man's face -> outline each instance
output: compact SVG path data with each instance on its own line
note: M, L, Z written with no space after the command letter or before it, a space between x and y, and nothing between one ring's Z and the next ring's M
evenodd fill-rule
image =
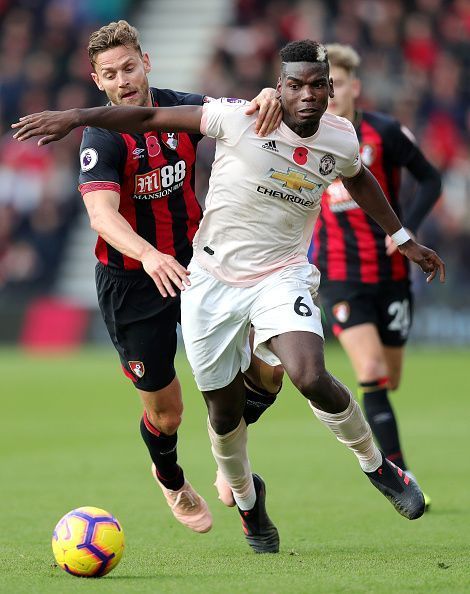
M340 67L331 66L330 73L334 83L334 97L330 98L328 105L328 112L349 119L353 119L355 108L355 102L360 92L360 82L356 77Z
M290 62L282 64L282 73L277 86L277 90L281 95L281 99L284 112L284 120L291 128L306 129L318 124L328 105L328 98L333 96L333 89L328 73L328 66L324 63L300 62Z
M150 105L149 85L147 75L151 69L148 54L141 55L137 50L124 46L119 46L99 53L96 57L95 70L91 75L98 88L106 93L109 100L115 105L128 105L143 106Z

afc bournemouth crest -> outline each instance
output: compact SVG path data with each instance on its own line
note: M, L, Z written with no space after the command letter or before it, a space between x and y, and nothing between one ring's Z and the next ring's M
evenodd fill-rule
M136 377L141 378L142 378L145 372L145 368L143 362L139 361L128 361L128 364L131 370Z
M347 301L343 301L333 305L332 312L334 316L340 323L344 323L348 320L350 313L350 307Z
M166 132L162 132L160 136L162 141L166 146L172 150L176 150L178 146L179 140L179 135L178 133Z
M333 170L335 166L336 162L334 156L330 154L326 154L320 159L319 170L320 174L324 176L329 175Z
M376 149L374 145L370 144L366 144L361 146L361 156L362 160L367 167L371 166L375 160L376 156Z

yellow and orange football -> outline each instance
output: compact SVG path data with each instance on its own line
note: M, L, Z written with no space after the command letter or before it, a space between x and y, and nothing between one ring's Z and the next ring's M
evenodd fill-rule
M118 520L111 514L103 509L88 506L74 509L61 518L54 530L52 540L52 548L57 564L68 573L80 577L101 577L110 572L119 562L122 556L124 548L124 533Z

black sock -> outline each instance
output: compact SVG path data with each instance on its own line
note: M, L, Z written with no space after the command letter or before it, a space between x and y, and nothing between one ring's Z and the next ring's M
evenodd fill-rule
M404 488L392 469L384 460L382 464L376 471L366 474L373 479L395 490L396 492L401 493L403 492ZM402 476L401 470L399 470L399 475Z
M359 383L359 389L363 396L363 404L366 418L369 423L380 448L388 459L404 470L407 469L401 449L397 424L394 412L388 398L387 389L387 380L385 378L370 382Z
M184 485L184 474L182 469L177 463L177 434L167 435L161 432L152 425L148 419L145 411L140 424L141 435L148 448L152 460L156 468L159 481L167 488L173 490L178 490Z
M279 392L282 386L281 386L276 394L273 394L262 388L256 386L244 375L244 379L246 394L246 402L243 415L245 421L247 425L255 423L264 412L274 403Z

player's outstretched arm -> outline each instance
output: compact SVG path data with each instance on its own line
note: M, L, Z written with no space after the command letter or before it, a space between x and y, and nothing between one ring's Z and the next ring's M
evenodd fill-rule
M65 136L73 129L80 126L91 126L113 130L120 132L141 133L154 130L169 131L183 131L193 133L199 133L202 114L202 106L182 106L161 108L121 106L108 106L84 109L72 109L64 111L48 111L24 116L16 123L12 124L12 128L17 130L13 137L21 142L35 136L41 137L38 142L40 146L59 140Z
M190 285L189 276L189 271L180 264L175 258L170 255L160 252L143 238L137 234L126 220L119 212L120 195L116 192L105 190L98 190L84 194L84 201L89 216L91 227L108 243L123 254L141 262L144 269L155 283L162 297L176 296L175 287L184 292L186 285Z
M382 227L386 234L393 238L394 234L402 228L402 224L391 207L376 179L367 168L363 167L355 177L349 178L343 178L343 184L357 204ZM412 261L418 264L424 272L429 274L427 281L431 282L439 271L440 282L445 282L445 264L435 252L417 243L410 237L406 242L399 245L400 252Z

